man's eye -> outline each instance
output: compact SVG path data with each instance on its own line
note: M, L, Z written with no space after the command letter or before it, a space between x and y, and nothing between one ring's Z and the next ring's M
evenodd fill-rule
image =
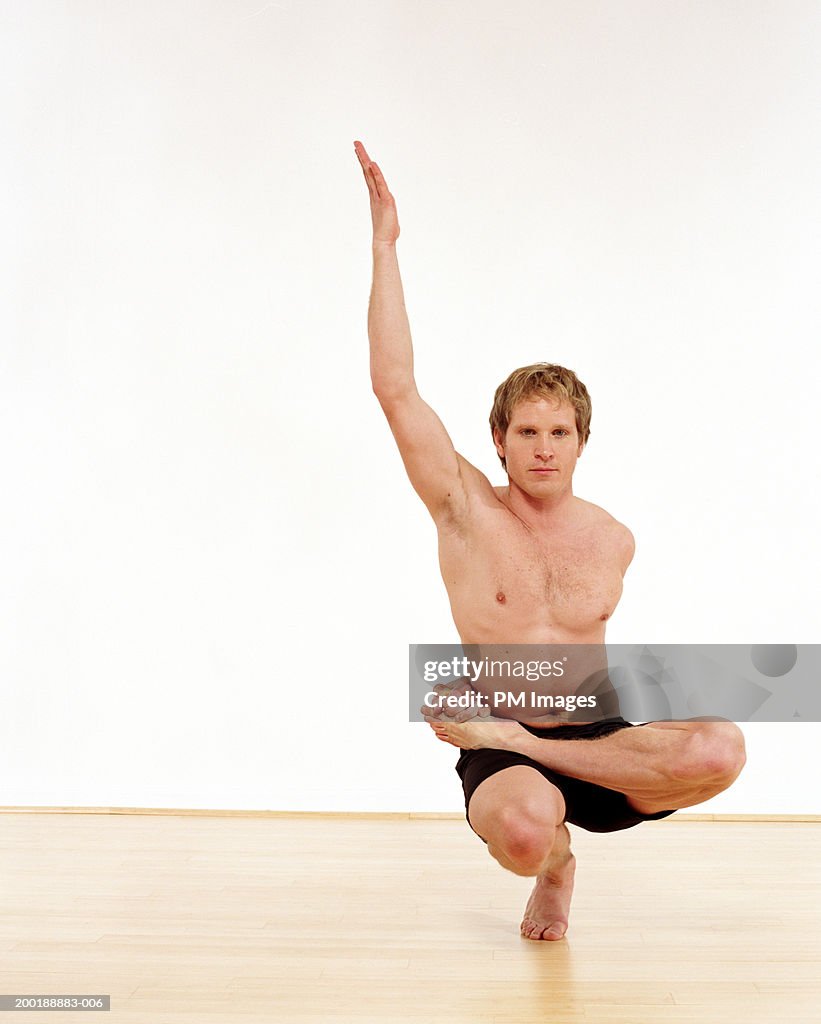
M554 431L554 434L559 434L563 436L567 435L568 432L562 429Z

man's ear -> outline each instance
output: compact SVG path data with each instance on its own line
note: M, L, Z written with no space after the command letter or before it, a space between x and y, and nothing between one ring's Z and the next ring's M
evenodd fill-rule
M493 433L493 438L497 453L501 458L505 458L504 445L504 439L498 428L494 428Z
M585 445L583 442L579 444L578 454L577 457L580 457L584 449Z

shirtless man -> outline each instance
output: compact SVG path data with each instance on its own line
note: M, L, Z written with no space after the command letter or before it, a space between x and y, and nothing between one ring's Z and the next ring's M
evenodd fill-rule
M411 338L396 253L399 226L395 202L379 169L360 142L353 143L368 187L373 227L373 282L368 315L372 385L396 440L410 481L432 516L438 530L440 565L462 644L604 644L605 624L621 596L623 576L633 557L634 543L629 530L600 508L573 495L571 476L589 434L590 402L585 388L571 371L546 363L515 371L497 391L491 418L495 447L509 478L507 487L495 487L455 450L443 424L415 389ZM468 822L503 868L537 879L520 927L523 937L557 941L566 933L575 866L566 821L600 833L625 828L700 803L730 786L745 762L743 734L734 723L723 721L664 721L635 726L617 717L590 724L493 722L477 719L461 723L441 718L429 723L439 739L461 749L457 767L465 792Z

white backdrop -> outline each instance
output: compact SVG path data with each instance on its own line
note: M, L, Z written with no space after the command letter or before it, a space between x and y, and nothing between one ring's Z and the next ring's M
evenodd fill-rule
M818 642L818 304L820 9L818 2L486 2L266 2L3 2L0 6L2 208L0 602L0 804L400 810L461 810L454 751L407 718L407 643L456 640L437 566L435 531L408 483L368 381L366 314L371 272L368 194L351 143L362 138L396 194L402 228L399 249L422 395L439 411L460 451L502 483L486 422L494 388L513 367L543 359L573 367L593 393L592 439L577 469L576 491L631 526L639 548L607 637L614 642ZM821 812L816 784L821 724L747 726L749 764L734 788L701 809L719 812Z

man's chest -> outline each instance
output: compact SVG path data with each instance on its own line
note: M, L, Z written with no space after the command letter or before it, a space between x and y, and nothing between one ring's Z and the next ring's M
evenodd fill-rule
M598 599L611 595L616 587L621 591L621 574L602 537L589 530L585 536L560 539L549 543L523 538L512 531L507 531L490 538L485 546L485 559L479 559L482 571L496 578L507 596L539 600L552 604L570 604Z
M612 613L622 592L622 570L610 529L592 527L548 539L535 537L516 524L498 520L488 524L488 528L474 530L469 537L440 545L440 560L445 581L452 596L462 594L473 603L488 606L492 603L500 613L547 616L550 620L579 623L606 620Z

